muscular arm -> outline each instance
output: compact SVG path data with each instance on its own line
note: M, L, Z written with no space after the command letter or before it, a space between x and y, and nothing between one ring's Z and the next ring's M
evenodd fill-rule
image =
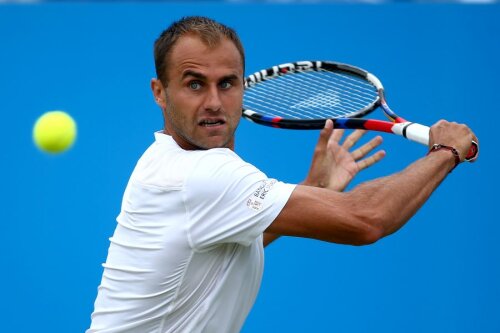
M454 159L449 151L437 151L417 161L399 173L359 185L350 192L342 193L316 187L299 185L292 194L289 200L278 217L265 232L276 235L284 235L313 238L331 242L358 245L369 244L396 231L404 225L423 204L446 176L454 165Z
M303 185L325 188L334 191L342 192L359 171L369 167L381 160L386 155L382 149L369 156L368 155L383 142L380 136L374 138L357 149L350 151L352 147L356 144L365 133L365 131L357 130L346 137L342 144L339 144L345 131L341 130L333 130L333 122L327 121L324 128L321 132L314 154L312 163L306 179L303 183ZM264 246L266 246L281 236L270 232L265 232L263 242Z

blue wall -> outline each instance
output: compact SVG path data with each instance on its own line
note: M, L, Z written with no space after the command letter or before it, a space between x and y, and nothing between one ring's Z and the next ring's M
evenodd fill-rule
M0 242L2 299L0 313L3 332L82 332L88 327L108 245L120 207L121 195L135 162L152 140L152 132L161 128L162 119L149 91L149 81L154 75L152 43L163 28L182 15L209 15L237 29L246 45L248 73L279 63L305 59L326 59L348 62L370 70L383 79L392 108L411 119L429 125L442 118L468 123L481 139L482 156L475 165L463 165L454 171L412 221L398 233L369 247L349 247L303 239L283 238L266 249L266 265L261 294L242 332L500 332L500 272L499 219L496 212L498 182L497 163L498 148L493 120L481 120L481 116L496 118L500 51L500 5L479 6L394 4L382 5L230 5L204 3L82 4L0 5L0 86L2 190L0 194ZM243 122L238 132L237 152L272 177L299 183L306 173L318 133L274 130ZM56 109L62 109L73 115L79 124L79 139L71 151L59 156L48 156L38 151L31 142L32 124L41 113ZM424 147L385 135L386 160L357 177L356 183L395 172L425 153Z

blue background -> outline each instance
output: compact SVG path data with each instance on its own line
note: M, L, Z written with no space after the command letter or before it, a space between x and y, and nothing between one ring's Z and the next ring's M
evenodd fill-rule
M152 43L169 22L184 15L205 14L236 28L247 48L247 74L265 67L294 60L323 59L353 63L382 77L391 107L409 119L429 125L442 118L468 123L481 140L481 158L473 165L463 165L456 169L406 227L396 234L368 247L343 246L304 239L283 238L267 248L265 274L259 296L242 332L500 332L500 271L499 220L496 212L498 181L497 165L498 145L495 132L500 64L500 6L387 4L383 5L234 5L210 3L81 4L0 5L0 79L1 145L0 242L2 299L0 313L3 332L82 332L88 327L107 249L128 177L138 158L153 139L152 132L162 127L162 117L152 98L148 85L154 74ZM306 174L318 133L268 129L242 121L235 146L241 156L272 176L289 182L300 182ZM55 108L67 111L78 121L79 137L72 151L52 157L37 150L31 140L32 127L38 115ZM425 153L425 147L386 134L384 146L388 155L382 162L359 175L354 184L395 172Z

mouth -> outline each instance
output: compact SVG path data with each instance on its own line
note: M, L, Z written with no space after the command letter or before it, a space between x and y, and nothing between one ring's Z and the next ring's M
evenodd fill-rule
M199 122L200 127L201 126L204 127L213 127L220 126L225 124L225 121L221 119L205 119Z

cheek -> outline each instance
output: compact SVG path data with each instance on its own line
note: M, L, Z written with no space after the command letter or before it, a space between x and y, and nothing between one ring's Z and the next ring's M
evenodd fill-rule
M185 121L189 118L194 116L197 105L195 99L188 96L184 97L180 93L177 98L173 100L169 103L167 103L167 109L171 110L172 118L179 121Z
M232 110L234 109L239 111L240 112L241 112L243 101L243 93L241 92L236 92L228 94L226 101L226 105L228 105L231 109Z

